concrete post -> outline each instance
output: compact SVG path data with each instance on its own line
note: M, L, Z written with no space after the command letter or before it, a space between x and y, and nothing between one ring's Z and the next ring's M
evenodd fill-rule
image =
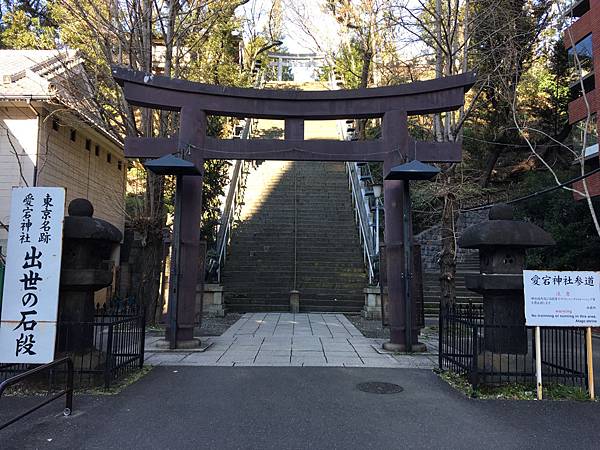
M290 291L290 312L293 313L299 313L299 307L300 297L299 299L300 292L297 290L294 290Z

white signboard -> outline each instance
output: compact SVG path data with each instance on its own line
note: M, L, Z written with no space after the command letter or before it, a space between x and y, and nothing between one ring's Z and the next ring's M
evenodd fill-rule
M596 272L579 271L575 272L555 271L530 271L523 271L526 325L531 326L558 326L581 327L595 327L600 326L600 274Z
M19 187L12 190L10 222L0 324L0 363L46 363L54 360L62 245L62 234L64 214L65 192L63 188L47 187Z

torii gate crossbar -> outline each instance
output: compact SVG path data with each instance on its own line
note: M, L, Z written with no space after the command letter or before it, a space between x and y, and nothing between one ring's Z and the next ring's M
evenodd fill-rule
M179 134L172 138L150 138L128 137L125 143L125 155L129 158L155 158L180 151L198 167L202 169L205 159L352 161L379 161L384 163L384 173L388 173L392 167L409 159L418 159L425 162L459 162L461 158L461 143L416 142L408 133L407 117L456 110L464 104L464 94L475 83L475 73L469 73L438 79L380 88L327 91L260 90L209 85L147 74L113 66L113 77L123 88L125 98L131 105L180 112ZM198 280L199 236L198 230L202 211L202 177L184 177L182 191L181 244L180 267L178 271L177 341L193 340L196 284ZM406 341L405 329L404 274L402 181L384 181L385 236L389 305L390 343L402 348ZM221 140L206 136L206 115L281 119L285 121L285 135L283 140ZM304 140L304 120L357 119L382 118L382 138L377 140L363 141ZM413 342L417 342L416 314L411 314L413 321Z

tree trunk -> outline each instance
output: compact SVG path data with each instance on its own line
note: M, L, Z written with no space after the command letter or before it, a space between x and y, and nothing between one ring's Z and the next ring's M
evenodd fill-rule
M140 231L143 236L142 243L142 253L144 260L143 272L139 288L138 301L143 303L150 311L155 311L159 297L160 277L162 262L162 248L163 230L166 220L164 204L164 178L147 171L146 178L145 221L142 222L145 229ZM145 72L151 73L153 69L152 49L153 45L152 10L152 1L145 0L140 3L141 13L141 25L138 32L141 45L141 50L139 54L139 64ZM141 115L141 128L144 136L151 138L154 134L154 114L152 110L147 108L142 108ZM154 316L148 315L148 320L153 320Z
M490 152L487 158L485 168L481 178L480 185L482 187L487 187L491 179L492 173L495 167L501 152L501 150L497 148L493 148Z
M458 215L455 209L456 206L454 194L447 191L443 197L444 207L442 212L441 233L440 277L441 298L439 303L442 307L446 305L455 303L455 285L456 263L456 224Z
M363 64L361 74L360 88L366 88L368 85L370 71L370 67L372 62L373 54L370 49L366 49L363 56ZM366 119L361 119L357 121L357 134L359 140L366 140Z

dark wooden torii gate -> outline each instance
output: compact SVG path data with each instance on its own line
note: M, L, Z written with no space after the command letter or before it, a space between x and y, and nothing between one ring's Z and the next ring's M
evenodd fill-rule
M180 112L179 136L170 138L126 138L125 155L129 158L155 158L180 151L198 167L202 168L205 159L281 160L383 162L385 175L394 166L411 158L425 162L461 162L461 143L416 142L408 133L407 116L428 114L456 110L464 104L464 94L475 83L475 75L470 73L444 78L388 87L350 90L320 91L261 90L208 85L113 67L113 77L123 88L126 100L132 105ZM202 177L185 176L183 180L181 228L180 241L181 245L177 315L177 341L193 340L196 285L198 280L199 230L202 208ZM389 303L390 345L399 350L405 349L405 314L403 267L403 181L384 181L385 237ZM280 119L285 119L284 140L222 140L206 136L206 115ZM304 120L382 118L382 139L366 141L304 140ZM412 342L416 342L418 330L415 323Z

